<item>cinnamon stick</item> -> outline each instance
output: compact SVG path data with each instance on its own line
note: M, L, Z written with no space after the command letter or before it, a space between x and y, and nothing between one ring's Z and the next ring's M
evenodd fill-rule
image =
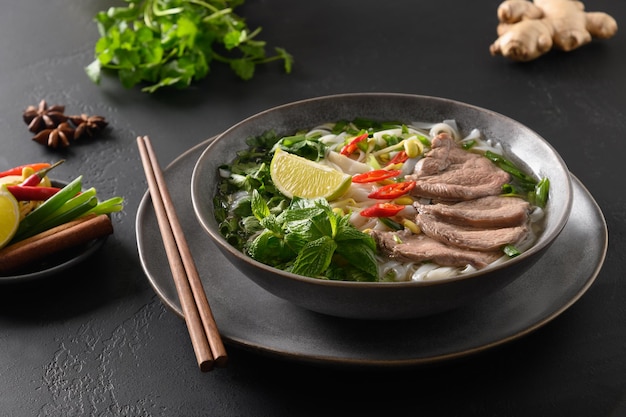
M94 239L108 235L113 233L113 227L110 219L106 214L94 215L96 214L82 217L38 234L0 249L0 273L9 273L60 251L86 243Z

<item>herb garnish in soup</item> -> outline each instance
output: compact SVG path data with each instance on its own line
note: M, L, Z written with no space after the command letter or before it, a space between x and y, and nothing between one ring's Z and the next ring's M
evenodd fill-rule
M270 131L247 140L249 148L238 152L237 158L219 168L221 180L214 201L221 234L235 247L262 263L298 274L322 279L360 281L398 281L442 279L482 269L519 255L533 244L541 228L549 187L548 178L538 179L522 170L507 157L498 143L486 138L476 128L464 137L453 119L437 123L414 123L380 122L359 119L348 122L329 123L282 138Z

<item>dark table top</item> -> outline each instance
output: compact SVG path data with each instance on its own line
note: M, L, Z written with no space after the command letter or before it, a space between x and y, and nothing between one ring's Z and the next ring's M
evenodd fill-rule
M123 212L113 216L115 232L89 261L44 280L3 285L0 289L0 416L191 416L396 415L483 416L574 415L613 416L626 414L626 287L624 262L626 239L623 159L626 152L626 37L622 31L610 40L596 41L572 53L554 52L525 65L489 55L488 47L495 39L497 1L399 1L388 4L370 1L315 1L251 0L237 11L253 26L264 27L260 36L271 46L285 47L296 59L292 75L285 75L278 64L260 67L252 81L239 81L227 68L215 65L209 77L184 91L165 91L152 95L122 88L117 80L108 76L99 87L87 78L82 68L92 61L97 32L92 18L113 3L101 0L87 2L22 0L3 6L0 15L0 169L22 162L66 158L55 177L70 180L78 173L103 196L122 195L127 201ZM577 302L553 320L521 338L461 359L408 368L350 368L309 363L266 354L228 344L229 367L203 374L198 370L183 320L167 308L147 280L139 260L135 229L136 210L147 188L134 138L148 134L164 167L188 149L258 111L295 100L343 92L398 92L444 97L488 108L524 123L546 138L559 152L602 209L609 229L609 248L604 265L592 286ZM60 154L32 141L20 114L43 99L52 104L65 104L68 112L98 114L110 121L105 136L75 144ZM587 3L587 9L609 12L620 23L626 19L626 5L620 1L598 0Z

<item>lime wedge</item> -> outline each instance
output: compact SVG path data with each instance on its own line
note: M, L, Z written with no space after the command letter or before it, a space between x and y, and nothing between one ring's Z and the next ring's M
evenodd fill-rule
M335 169L282 150L278 147L270 164L270 172L272 180L280 192L291 199L295 196L308 199L323 197L330 201L339 197L347 191L351 183L352 176Z
M20 219L20 212L18 203L14 196L7 190L6 185L0 185L0 248L4 247L11 241L17 230Z

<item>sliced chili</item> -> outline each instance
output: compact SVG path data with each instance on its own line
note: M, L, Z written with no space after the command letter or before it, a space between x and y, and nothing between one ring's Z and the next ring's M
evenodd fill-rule
M42 201L46 200L58 192L61 188L53 187L31 186L11 185L13 186L7 186L8 191L19 201Z
M393 199L401 196L406 194L410 191L415 187L416 183L415 181L405 181L407 182L402 182L385 185L376 190L369 194L368 197L374 199Z
M353 139L346 145L342 148L340 152L341 154L346 156L350 155L354 152L356 151L358 143L363 141L367 139L369 135L365 133L358 136Z
M389 162L387 165L393 165L397 164L402 163L408 160L408 156L406 152L407 151L402 150L396 154Z
M401 171L399 170L392 170L378 169L355 175L352 178L352 182L357 183L363 183L376 182L380 181L400 175Z
M374 205L364 209L360 212L361 216L368 217L391 217L395 215L405 208L405 206L391 203L378 203Z
M32 164L28 164L17 166L5 171L0 172L0 177L4 177L12 175L16 175L18 176L22 175L22 169L29 167L36 171L50 167L50 163L34 163Z

